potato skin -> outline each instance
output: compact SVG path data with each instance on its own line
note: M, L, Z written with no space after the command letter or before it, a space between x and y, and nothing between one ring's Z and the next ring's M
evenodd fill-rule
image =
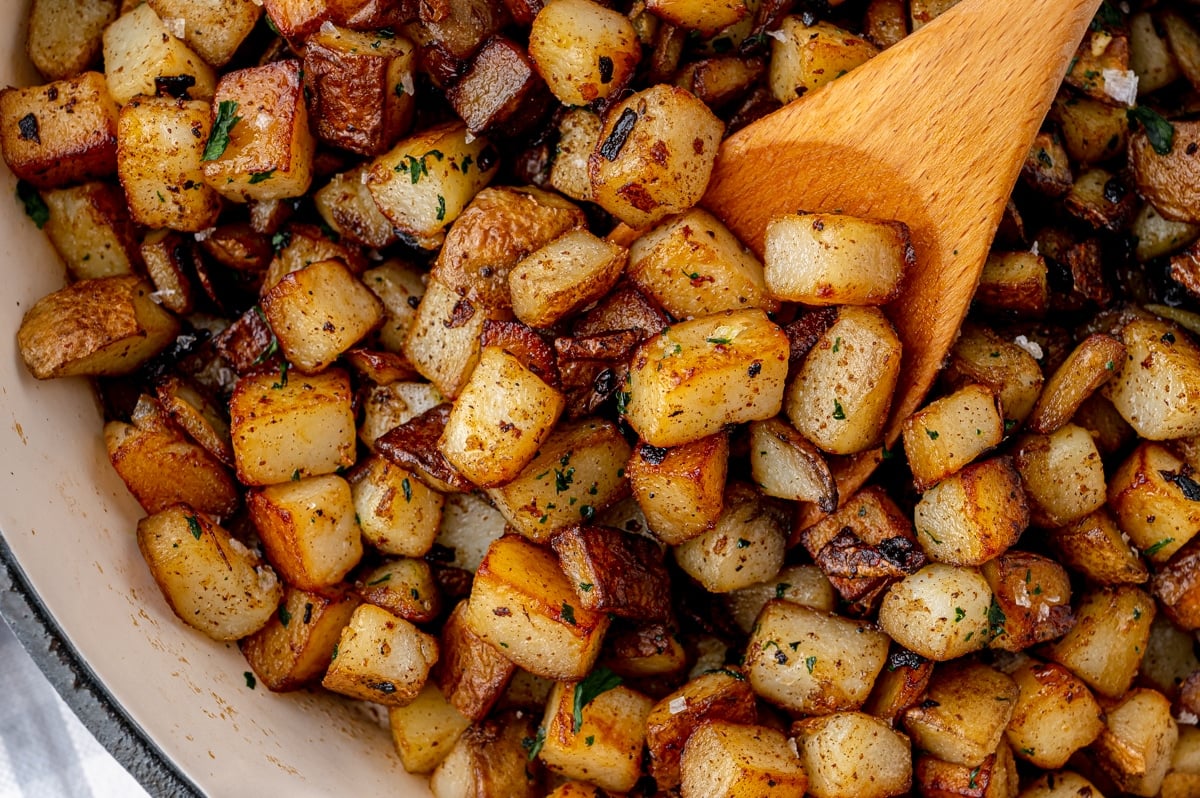
M1189 150L1200 143L1200 121L1174 121L1175 134L1173 147L1168 155L1159 155L1153 148L1146 133L1142 131L1134 134L1129 141L1129 161L1140 191L1164 217L1178 221L1200 222L1200 160L1190 155Z

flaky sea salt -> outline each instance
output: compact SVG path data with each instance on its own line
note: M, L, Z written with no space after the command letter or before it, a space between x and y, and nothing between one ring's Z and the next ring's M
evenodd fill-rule
M687 708L688 702L686 696L680 696L671 700L668 706L669 710L672 715L678 714L684 712Z
M1138 76L1133 70L1104 69L1101 73L1104 81L1104 89L1106 94L1118 102L1129 107L1136 105L1138 91Z
M1019 335L1014 339L1014 343L1026 351L1036 359L1040 361L1043 357L1043 351L1039 344L1029 340L1025 335Z

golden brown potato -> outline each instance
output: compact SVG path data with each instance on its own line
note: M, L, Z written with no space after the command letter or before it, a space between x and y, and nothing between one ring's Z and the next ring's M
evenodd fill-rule
M681 794L685 798L719 795L739 798L802 795L808 787L808 781L803 765L782 732L766 726L732 723L721 720L706 720L688 739L683 752Z
M1104 726L1102 709L1086 685L1063 666L1053 663L1044 663L1031 659L1025 659L1008 673L1020 689L1006 733L1009 744L1017 756L1043 769L1056 769L1062 767L1076 750L1092 743L1100 734Z
M36 0L30 6L28 22L29 26L26 50L30 60L42 75L51 80L69 78L83 72L93 65L101 53L103 29L117 17L120 3L116 0Z
M712 529L686 541L673 549L673 554L680 568L711 592L724 593L747 587L770 578L778 572L783 563L786 540L782 512L745 483L731 481L726 487L722 514Z
M1119 698L1130 686L1145 652L1152 622L1156 613L1154 600L1140 589L1126 584L1111 587L1093 588L1084 593L1075 606L1076 623L1063 637L1046 647L1045 654L1048 658L1068 668L1097 692L1108 698Z
M1017 684L1007 675L979 662L963 661L936 666L924 701L904 713L904 727L912 737L914 745L945 761L972 767L979 765L996 750L1009 723L1019 692Z
M1165 615L1180 628L1191 630L1200 629L1200 569L1196 568L1200 560L1200 543L1194 537L1189 544L1182 548L1164 565L1158 569L1151 581L1151 591L1160 601Z
M721 516L728 465L729 435L722 431L685 444L668 448L656 447L641 443L634 450L626 466L626 472L634 495L645 514L650 531L666 544L678 545L712 528Z
M529 38L529 53L542 77L558 100L567 106L584 106L604 99L623 89L630 79L642 53L632 24L624 15L590 0L568 0L557 4L544 4L533 20Z
M454 746L433 772L430 783L431 792L439 798L536 798L542 794L540 783L540 761L529 759L526 740L535 740L536 718L530 713L515 709L470 726L459 736Z
M342 630L349 622L359 600L354 594L342 588L312 592L289 586L285 591L278 610L262 629L243 639L238 645L259 680L272 691L287 691L299 689L321 678L331 661Z
M1136 687L1107 710L1104 728L1094 746L1101 769L1109 776L1120 790L1136 795L1153 795L1157 793L1171 764L1171 755L1178 739L1178 726L1171 714L1169 701L1157 691Z
M203 3L196 3L189 0L147 0L149 4L162 19L183 20L181 37L204 61L215 67L221 67L231 60L237 49L250 33L262 14L262 6L251 0L213 0Z
M833 512L838 506L838 488L831 469L823 454L797 431L783 420L779 418L750 422L750 456L752 477L766 495L797 501L815 502L823 512Z
M402 557L384 560L381 564L359 573L355 581L355 591L363 601L385 609L399 617L417 624L430 623L440 616L442 607L441 593L428 562L422 559Z
M43 191L42 197L49 212L43 230L65 263L72 278L79 280L131 274L137 270L142 258L138 233L124 192L113 183L89 182L81 185ZM169 310L176 310L164 301Z
M362 604L356 608L335 647L332 660L322 682L323 687L342 694L390 706L401 706L415 699L425 684L431 667L437 662L439 651L436 639L383 609L369 604Z
M887 798L909 794L912 783L912 747L908 737L890 728L881 720L859 712L839 712L805 719L794 724L793 729L802 763L809 779L808 794L816 798L839 798L852 795L858 798Z
M548 769L570 778L589 781L606 790L621 792L631 791L639 778L646 733L646 719L653 704L653 700L631 688L609 680L612 675L599 668L579 682L559 682L551 691L543 718L544 742L538 757Z
M1048 540L1059 561L1068 567L1085 575L1092 581L1100 584L1133 583L1144 583L1149 577L1146 565L1123 535L1107 505L1069 525L1051 531Z
M1040 555L1018 551L1009 551L982 565L981 571L992 590L997 615L1003 614L1004 620L999 629L994 629L988 646L1011 651L1019 651L1062 635L1074 624L1074 618L1070 605L1071 592L1069 578L1064 568L1056 562Z
M896 642L924 657L940 662L956 658L983 648L998 618L994 611L990 586L977 569L933 563L891 586L880 605L878 620L880 627Z
M1195 159L1187 154L1192 145L1200 143L1200 122L1177 120L1172 123L1175 132L1173 146L1167 154L1157 153L1145 131L1134 133L1129 141L1129 161L1140 192L1168 219L1190 222L1200 222L1200 172Z
M1190 475L1190 468L1168 448L1158 443L1142 442L1121 464L1109 482L1109 504L1121 530L1150 563L1163 564L1200 531L1200 504L1192 497L1197 496L1197 484Z
M169 30L165 22L149 4L143 4L126 11L105 29L103 36L103 56L108 89L113 99L122 105L139 95L155 96L157 80L176 77L192 99L208 100L212 98L216 80L212 68Z
M1087 431L1075 424L1068 424L1049 435L1025 435L1017 443L1014 460L1030 502L1032 520L1039 525L1052 527L1066 525L1098 509L1105 502L1105 482L1102 462L1094 441Z
M388 707L388 716L394 747L405 769L411 773L429 773L449 754L459 738L471 726L471 721L460 713L445 697L431 679L415 699L404 707Z
M1040 365L1027 350L988 329L967 322L952 348L942 378L952 390L974 383L986 386L996 395L1006 422L1021 422L1029 415L1043 387L1043 377Z
M1200 349L1193 340L1168 321L1152 318L1135 318L1121 328L1120 337L1127 350L1126 364L1104 388L1106 394L1125 420L1144 438L1159 440L1200 434L1200 394L1195 386L1200 385Z
M784 18L779 28L780 37L773 37L768 81L772 94L778 102L787 103L832 81L873 57L878 51L871 43L829 22L818 21L810 25L800 16L789 16Z
M624 248L601 239L584 229L569 230L521 260L508 275L508 285L514 313L520 320L534 327L550 327L556 322L603 297L614 285L625 267L627 252Z
M970 385L928 404L905 420L903 428L904 446L916 488L923 491L961 469L988 449L999 444L1004 435L1003 421L995 396L989 388L981 385Z
M914 510L914 523L918 532L917 541L930 559L955 565L982 565L1001 554L1017 541L1029 524L1029 509L1019 477L1010 457L997 457L973 464L948 477L923 493Z
M512 661L474 632L464 620L467 607L465 600L456 605L443 625L439 636L440 655L434 678L447 701L461 714L472 721L479 721L488 714L507 687L516 669Z
M919 702L925 693L934 668L934 663L902 647L894 646L888 657L886 667L881 671L863 708L863 712L878 718L894 727L902 713Z

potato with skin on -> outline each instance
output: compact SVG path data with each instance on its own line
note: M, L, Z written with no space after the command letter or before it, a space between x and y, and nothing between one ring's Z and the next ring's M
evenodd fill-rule
M430 778L430 789L435 798L536 798L542 794L540 761L529 759L525 741L535 739L537 722L534 714L521 710L509 710L473 725L462 733L447 756L438 765Z
M221 78L212 97L213 129L203 166L205 182L227 199L238 202L289 198L304 195L311 183L315 140L309 129L307 105L304 98L301 62L291 59L225 73ZM223 119L231 121L226 130L228 142L223 149L212 143Z
M1019 793L1019 798L1078 798L1089 795L1102 798L1100 791L1089 781L1074 771L1062 770L1044 774L1029 784Z
M713 528L721 516L728 468L729 434L723 430L691 442L668 448L661 448L639 443L628 460L625 469L633 494L644 513L650 530L658 539L670 545L678 545Z
M999 444L1004 435L1003 421L995 396L989 388L981 385L970 385L928 404L905 420L903 427L904 446L917 490L925 490L958 471L989 449Z
M1187 464L1163 444L1143 441L1120 465L1108 483L1108 503L1120 529L1147 560L1156 565L1164 564L1200 531L1200 492Z
M918 544L932 560L961 566L979 566L1001 554L1017 541L1029 524L1029 509L1019 475L1010 457L1001 456L974 463L947 477L923 493L913 510Z
M715 720L731 723L752 724L757 722L758 716L754 691L740 669L733 668L703 674L692 679L654 704L646 719L646 742L649 753L648 772L655 780L660 789L669 789L679 786L681 778L680 762L687 740L704 723Z
M1059 561L1072 570L1084 574L1090 581L1100 584L1113 584L1122 583L1139 584L1147 581L1149 574L1145 563L1136 551L1124 538L1109 508L1105 506L1071 524L1049 531L1048 543Z
M453 398L462 391L478 362L481 349L480 338L485 322L490 319L511 319L511 310L478 305L463 297L436 276L431 276L428 280L414 319L404 343L402 353L421 375L432 383L444 397Z
M1063 767L1074 752L1092 743L1104 729L1104 712L1087 686L1062 665L1023 658L1015 667L1007 671L1020 690L1005 735L1015 755L1042 769L1050 770Z
M745 661L749 681L759 695L795 713L818 714L858 709L865 701L877 676L887 660L889 641L886 635L867 622L856 621L781 600L772 600L764 607L747 645Z
M664 221L642 234L631 244L627 273L640 290L677 318L692 318L723 311L757 307L769 313L779 310L779 301L769 294L764 280L762 264L719 219L701 208L694 207Z
M239 639L262 628L276 611L283 596L283 587L272 569L208 516L181 503L142 519L137 526L138 547L167 603L182 621L215 640L228 641Z
M956 390L971 384L979 384L990 388L996 396L1005 419L1020 422L1028 416L1040 394L1044 380L1040 365L1027 350L987 329L966 322L951 350L941 378L950 390Z
M1155 151L1145 131L1137 131L1130 136L1128 151L1130 166L1139 191L1165 218L1187 222L1200 222L1200 173L1194 159L1185 152L1190 146L1200 141L1200 121L1173 120L1172 125L1175 132L1173 145L1169 153L1161 155Z
M630 623L621 624L606 635L604 655L599 662L623 678L636 679L662 677L667 680L663 686L655 688L660 690L686 674L690 656L688 651L676 636L677 631L672 622L646 622L634 620Z
M873 307L844 306L838 309L837 319L819 338L788 385L784 401L785 412L798 431L823 450L831 454L851 454L877 446L886 422L900 368L901 345L893 327L881 311Z
M645 442L658 448L688 443L714 433L726 425L769 418L777 415L782 405L789 353L788 337L760 310L726 311L679 323L646 341L636 350L630 369L625 418Z
M726 487L723 512L713 528L674 547L673 554L680 568L710 592L725 593L761 582L777 573L783 564L786 542L782 512L746 483L732 482Z
M110 94L103 73L85 72L75 77L27 88L6 88L0 91L0 150L6 163L15 176L28 182L38 189L48 189L110 176L116 169L118 107Z
M1164 614L1179 628L1190 630L1200 629L1200 568L1200 538L1195 538L1181 549L1165 564L1158 567L1151 581L1150 587L1153 594L1159 601Z
M492 709L508 686L517 668L500 650L488 643L471 629L465 619L468 601L464 599L456 605L443 625L439 635L440 647L440 658L433 677L448 702L460 713L472 721L482 720Z
M1179 737L1179 727L1171 713L1170 702L1157 691L1136 687L1107 709L1104 728L1093 746L1101 769L1124 792L1139 796L1153 796L1157 794L1171 765L1172 754Z
M467 66L455 83L445 90L445 97L457 116L463 120L472 135L488 134L508 139L530 134L535 125L547 116L552 100L523 43L518 43L500 33L485 40L482 45L472 56Z
M915 746L949 762L973 767L979 765L996 750L1010 721L1019 692L1018 686L1009 676L982 663L965 660L936 666L927 691L927 699L904 712L903 723Z
M278 610L263 628L241 640L238 647L260 681L272 691L279 692L299 689L321 678L330 664L335 646L359 603L358 597L340 585L314 593L288 585Z
M388 707L388 716L393 745L406 771L410 773L429 773L448 755L458 739L471 726L471 720L458 711L446 698L436 684L430 679L415 699L403 707Z
M92 279L134 273L142 263L142 254L138 230L131 216L126 194L115 184L103 182L90 182L81 185L43 191L41 195L49 212L43 230L64 262L73 280Z
M265 294L287 274L302 270L313 263L324 260L340 260L356 275L366 270L367 261L360 248L335 241L316 225L293 223L287 225L281 232L279 241L282 246L276 253L263 277L259 295Z
M818 21L812 25L806 25L802 16L786 16L778 28L782 37L772 40L768 82L773 97L781 103L787 103L832 81L870 59L879 52L870 42L826 21Z
M753 479L766 495L796 501L814 502L822 512L832 512L837 508L838 500L837 484L824 454L781 418L750 422L750 460Z
M524 258L508 274L508 284L514 313L520 320L533 327L548 327L606 295L623 272L628 255L624 248L599 238L585 229L575 229L565 233Z
M590 154L597 146L603 121L598 114L585 108L570 108L564 113L558 125L559 138L549 180L551 186L564 195L578 201L591 201L592 191L587 162Z
M719 2L696 2L696 0L648 0L645 10L670 24L697 33L702 37L711 37L753 14L753 8L744 0L723 0Z
M1068 423L1049 435L1024 435L1016 442L1014 460L1030 504L1032 522L1045 527L1055 527L1067 525L1096 510L1104 504L1106 492L1103 464L1093 438L1084 428Z
M916 260L907 226L903 223L832 214L788 214L774 218L768 225L764 240L764 275L769 292L776 298L811 305L882 305L891 301L899 292L905 273Z
M912 783L912 747L908 738L877 718L858 712L838 712L797 721L792 727L801 760L809 780L808 794L814 798L889 798L908 794Z
M1071 592L1070 579L1064 568L1053 560L1033 553L1010 550L983 564L981 570L993 592L993 599L1004 619L1001 629L994 628L988 647L1010 651L1019 651L1060 636L1070 629L1074 622L1074 616L1070 606Z
M263 7L250 0L208 0L202 3L191 0L146 0L162 19L180 19L184 21L181 38L207 63L215 67L222 67L230 61L241 44L250 34L263 12Z
M145 279L132 275L86 280L73 283L40 299L27 311L17 332L17 343L24 363L36 379L73 376L113 376L131 373L164 349L174 340L180 328L178 320L150 298L154 288Z
M808 780L803 766L783 733L771 727L728 722L721 720L707 720L687 739L681 763L681 795L685 798L700 798L717 795L733 798L764 798L768 796L793 796L805 793Z
M1028 420L1029 430L1040 433L1051 433L1069 422L1085 399L1116 374L1116 370L1125 363L1125 347L1121 342L1109 335L1098 333L1086 337L1068 356L1049 379Z
M1127 356L1124 368L1102 389L1121 415L1137 432L1140 437L1152 440L1163 440L1200 434L1200 348L1189 335L1168 321L1155 318L1136 318L1122 328L1119 337L1126 347Z
M368 166L361 164L341 173L334 175L327 184L313 193L314 205L324 221L334 232L350 241L367 247L382 248L395 243L397 237L391 222L384 216L375 203L363 179ZM418 296L425 292L422 286Z
M468 627L519 666L537 675L558 680L581 679L589 672L598 655L609 620L606 614L594 612L579 605L574 586L567 578L550 551L519 536L506 535L492 542L476 572L464 620Z
M584 106L594 103L603 104L609 97L618 96L632 77L641 56L641 49L633 25L625 15L591 0L560 0L542 6L533 20L529 33L529 53L540 75L556 98L565 106Z
M444 403L444 399L434 386L425 382L402 380L384 385L370 386L359 402L363 410L363 418L358 431L360 440L370 449L375 450L377 441L395 428L413 420Z
M548 769L567 777L591 782L603 789L622 793L632 790L641 775L642 751L645 743L646 719L653 704L652 699L627 686L618 685L596 695L581 708L581 724L575 727L574 708L581 700L578 696L588 683L582 682L558 682L550 693L541 727L545 729L545 741L537 757Z
M670 576L662 561L664 555L659 545L648 538L610 527L587 525L576 525L562 530L552 538L551 545L567 578L575 585L578 602L587 609L644 621L669 622L672 617Z
M704 194L725 126L704 103L686 90L666 84L659 84L629 96L607 112L596 149L588 159L593 201L631 227L645 228L695 205Z
M433 544L441 521L444 496L426 485L412 472L400 467L381 457L371 456L364 471L350 477L355 510L364 539L374 548L386 554L413 557L424 556Z
M1060 93L1052 107L1051 116L1057 120L1063 145L1072 161L1087 164L1107 161L1119 153L1125 151L1130 132L1126 109L1076 94ZM1139 17L1148 20L1149 14L1142 13L1131 16L1131 31L1137 31ZM1140 76L1138 87L1140 92L1146 85ZM1130 56L1136 54L1136 45ZM1136 41L1136 32L1132 40Z
M980 764L973 767L947 762L928 754L918 754L915 765L915 781L919 795L935 798L957 798L961 796L988 796L1014 798L1018 786L1016 768L1009 746L1002 741L996 752L988 757Z
M187 87L189 99L208 100L213 99L216 77L211 66L171 32L150 4L142 4L125 12L105 29L103 36L103 56L106 80L112 99L122 106L138 95L156 96L156 81L163 78L193 79Z
M359 573L355 579L355 591L363 601L385 609L399 617L417 624L431 623L442 614L442 595L428 562L423 559L402 557L384 560L381 564Z
M732 592L728 594L726 604L734 620L743 631L748 633L753 629L756 619L767 602L772 599L782 599L830 613L835 610L837 598L835 588L816 565L797 565L784 567L770 579Z
M1082 595L1075 608L1076 623L1063 637L1045 647L1043 653L1049 659L1066 667L1102 696L1116 700L1129 689L1145 653L1156 609L1154 600L1142 590L1129 584L1089 589Z
M403 706L416 698L425 684L430 670L438 658L439 650L436 638L421 631L411 624L374 605L363 604L356 608L334 649L334 657L321 683L325 688L344 695L390 706Z
M880 606L878 620L880 627L896 642L926 658L939 662L950 660L984 648L989 637L992 596L990 586L976 568L932 563L890 587Z
M868 698L861 710L884 721L894 728L902 714L921 700L925 693L933 672L934 663L900 646L893 646L884 669L879 674Z

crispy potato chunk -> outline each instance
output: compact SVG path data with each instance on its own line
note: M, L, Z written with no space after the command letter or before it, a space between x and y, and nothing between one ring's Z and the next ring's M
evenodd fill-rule
M137 228L132 219L126 193L112 183L90 182L82 185L44 191L41 195L50 213L43 230L65 262L72 277L77 280L90 279L130 274L136 271L141 257ZM164 301L164 305L171 311L177 310Z
M1040 365L1027 350L987 329L968 323L963 326L958 339L952 347L942 378L951 389L958 389L974 383L986 386L997 396L1005 420L1021 422L1028 416L1040 394L1044 379Z
M1002 553L1015 543L1028 526L1029 509L1018 473L1009 457L997 457L973 464L946 478L923 493L914 510L914 524L918 531L917 540L924 551L933 560L961 566L982 565Z
M744 674L738 668L705 673L690 680L678 689L660 699L652 708L646 719L647 733L646 741L650 756L648 770L662 790L678 786L681 780L680 761L688 738L706 721L717 720L735 723L756 723L758 715L755 702L755 694Z
M626 686L618 685L596 695L583 706L582 694L590 681L598 677L598 671L583 682L559 682L550 693L542 724L546 738L538 757L549 769L568 777L592 782L603 789L620 792L632 790L641 773L641 763L646 731L646 719L653 704L652 699Z
M395 749L406 771L413 773L429 773L450 753L458 739L471 725L470 719L461 714L446 698L436 684L429 680L413 701L402 707L388 707L389 724Z
M668 621L671 615L669 574L662 562L662 553L658 545L649 539L608 527L581 525L567 528L553 537L551 545L567 578L576 586L576 594L581 606L590 610L606 612L619 616L652 621Z
M401 706L414 700L424 686L431 668L437 662L439 650L436 639L383 609L369 604L363 604L356 608L335 647L332 661L321 685L342 694L390 706Z
M981 571L992 589L994 600L1005 620L1001 629L994 629L989 647L1017 651L1062 635L1074 624L1074 618L1070 605L1071 591L1069 578L1064 568L1056 562L1040 555L1025 552L1009 551L984 564Z
M657 538L670 545L678 545L715 527L724 507L724 494L728 467L729 435L722 431L692 442L668 448L653 447L643 443L638 445L629 459L626 470L633 493L645 515L648 526Z
M452 611L442 627L439 639L441 656L435 673L435 679L447 701L461 714L472 721L479 721L489 713L508 685L517 667L498 650L473 631L465 620L468 603L464 599Z
M973 767L979 765L997 749L1010 720L1020 690L1012 678L982 663L965 661L936 666L924 701L904 712L904 725L915 745L946 761Z
M1151 582L1151 591L1160 601L1165 615L1180 628L1191 630L1200 629L1200 568L1200 540L1193 538L1189 544L1180 550L1164 565L1157 570Z
M221 67L230 61L241 44L251 32L262 14L262 6L250 0L212 0L202 3L196 3L191 0L148 0L148 4L164 19L183 20L181 38L206 62L215 67Z
M1032 659L1026 659L1008 673L1020 690L1006 734L1016 755L1043 769L1056 769L1062 767L1076 750L1092 743L1104 728L1103 711L1087 686L1067 669L1055 663L1042 663Z
M808 794L816 798L840 798L851 795L857 798L886 798L908 794L912 783L912 750L907 736L893 730L881 720L859 712L838 712L798 721L793 728L802 763L809 779Z
M1129 161L1140 191L1162 215L1170 219L1189 222L1200 222L1200 174L1195 159L1185 153L1191 145L1200 142L1200 122L1177 120L1172 123L1175 133L1173 146L1168 154L1160 155L1155 151L1144 131L1134 132L1129 141Z
M422 559L402 557L383 561L380 565L360 573L355 584L356 593L366 602L387 610L396 616L417 624L430 623L440 616L442 607L441 594L428 562Z
M904 446L917 490L924 490L955 473L990 448L1000 443L1004 433L1000 410L991 390L982 385L971 385L930 403L905 420L903 431Z
M471 726L459 736L453 748L432 773L430 788L436 798L535 798L542 794L540 786L540 762L529 761L526 741L535 739L536 718L530 713L518 710L503 713Z
M764 798L768 796L803 795L808 785L808 780L802 763L790 747L784 734L770 727L726 722L721 720L706 720L687 740L681 764L681 795L685 798L699 798L716 794L736 798Z
M991 625L992 592L987 582L977 569L932 563L892 586L885 595L879 610L878 624L893 640L924 657L940 662L956 658L980 649L986 645Z
M1123 417L1144 439L1161 440L1200 434L1200 347L1171 323L1158 319L1137 318L1125 325L1119 337L1125 345L1127 356L1125 364L1103 390Z
M30 7L28 21L29 29L25 49L30 60L42 75L52 80L69 78L83 72L95 63L101 53L103 29L118 17L120 3L116 0L35 0Z
M381 457L372 457L363 472L356 478L352 478L352 491L356 514L365 540L378 550L386 554L416 557L425 555L433 544L441 521L444 496L426 485L410 471L395 465Z
M1166 562L1200 531L1200 487L1191 476L1191 469L1167 447L1156 443L1142 442L1121 464L1110 480L1108 488L1108 504L1115 516L1120 529L1151 563L1161 564Z
M751 470L755 483L760 486L765 494L794 501L815 502L823 512L833 512L838 506L838 489L833 473L823 454L797 431L783 420L779 418L750 422L750 452Z
M1143 560L1124 537L1107 505L1069 525L1051 531L1048 541L1058 560L1074 571L1080 572L1097 584L1144 583L1150 576Z
M299 689L321 678L329 665L341 634L359 603L358 597L343 588L313 592L294 587L286 587L279 609L262 629L243 639L239 645L244 656L257 676L270 690L279 692Z
M1178 726L1171 714L1169 701L1157 691L1135 687L1106 712L1105 726L1094 746L1101 768L1121 790L1134 795L1149 796L1157 794L1171 764L1171 756L1179 735Z
M773 97L781 103L786 103L822 86L873 57L878 51L874 45L831 23L823 21L808 25L801 16L787 16L778 29L783 36L772 41L768 81Z
M185 84L192 99L207 100L212 99L216 80L212 68L183 42L172 33L150 4L141 4L124 13L104 30L103 51L106 81L112 97L118 104L125 104L138 95L155 96L157 80L164 78L190 78L191 82Z
M1046 657L1067 667L1097 692L1108 698L1119 698L1130 686L1145 652L1156 610L1154 600L1142 590L1127 584L1094 589L1085 592L1075 607L1076 623L1062 638L1050 644L1045 650Z
M674 547L673 553L679 566L708 590L715 593L725 593L752 585L770 578L778 572L783 563L786 541L781 513L746 483L732 482L726 487L723 512L713 528Z
M1069 524L1096 510L1104 504L1106 491L1103 464L1092 436L1084 429L1074 424L1068 424L1049 435L1026 435L1017 442L1014 460L1030 502L1032 522L1043 526L1054 527Z
M561 319L605 296L621 275L628 255L624 248L601 239L582 228L566 232L520 261L507 276L514 314L521 320L532 327L549 327Z

